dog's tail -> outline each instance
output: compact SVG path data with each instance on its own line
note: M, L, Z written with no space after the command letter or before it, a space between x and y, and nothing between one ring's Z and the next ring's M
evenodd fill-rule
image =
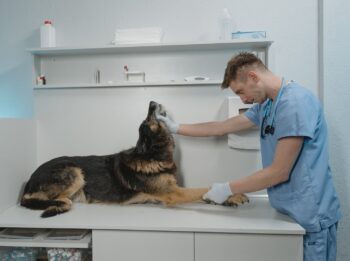
M72 201L69 199L63 198L65 199L57 199L53 200L47 199L33 198L27 197L26 193L22 198L20 205L30 209L37 210L45 210L41 215L41 217L45 218L46 217L51 217L60 214L64 213L70 210L72 205Z

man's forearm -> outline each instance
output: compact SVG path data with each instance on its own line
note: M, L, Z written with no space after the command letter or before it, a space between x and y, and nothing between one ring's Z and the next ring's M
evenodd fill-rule
M177 134L188 136L202 137L215 136L222 136L226 134L246 129L253 127L254 125L248 118L243 115L239 115L228 119L224 121L215 121L202 123L192 124L180 124Z
M285 173L281 170L275 168L269 167L270 168L265 168L258 171L249 176L245 177L241 179L230 182L230 186L231 190L235 193L246 193L259 191L281 183L288 179L289 173Z
M183 135L186 136L203 137L216 136L221 136L225 134L221 130L220 126L221 122L204 122L206 123L190 124L180 124L177 134Z

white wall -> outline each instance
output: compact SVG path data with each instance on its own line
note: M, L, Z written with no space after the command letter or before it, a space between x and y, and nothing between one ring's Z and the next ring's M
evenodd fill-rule
M342 261L350 260L349 236L350 234L350 191L350 167L349 163L350 155L350 142L349 131L350 127L349 116L349 102L350 98L349 77L350 66L349 61L349 55L346 50L350 45L349 16L350 14L350 2L345 0L336 1L324 0L324 78L325 82L324 87L324 103L326 116L328 123L330 142L330 154L331 164L336 185L341 201L341 206L343 213L343 217L339 225L338 239L339 243L337 260Z
M17 203L23 183L27 180L29 176L36 166L36 153L35 125L32 120L12 119L0 119L0 176L1 180L0 185L0 212L9 207Z

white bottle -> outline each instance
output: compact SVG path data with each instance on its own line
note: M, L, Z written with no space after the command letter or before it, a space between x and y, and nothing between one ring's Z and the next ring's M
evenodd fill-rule
M220 32L219 39L223 41L227 41L232 39L232 33L233 21L231 16L227 8L224 8L222 14L220 18Z
M53 25L52 26L52 21L48 20L45 20L43 25L41 26L40 31L41 43L41 47L56 47L56 40L55 29Z

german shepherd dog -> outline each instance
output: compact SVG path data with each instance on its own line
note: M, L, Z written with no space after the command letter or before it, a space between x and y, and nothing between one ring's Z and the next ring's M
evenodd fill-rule
M185 188L177 186L176 173L176 166L173 158L173 154L175 145L173 137L163 122L156 119L156 114L167 116L161 104L151 101L149 105L148 115L139 128L139 137L136 146L112 155L100 156L78 156L70 157L66 156L53 159L39 166L26 184L21 200L21 205L31 209L45 210L40 217L51 217L69 211L73 201L92 203L116 203L124 205L149 202L160 203L170 206L182 203L201 201L208 188ZM227 199L223 205L234 206L248 202L247 196L241 194L235 194Z

